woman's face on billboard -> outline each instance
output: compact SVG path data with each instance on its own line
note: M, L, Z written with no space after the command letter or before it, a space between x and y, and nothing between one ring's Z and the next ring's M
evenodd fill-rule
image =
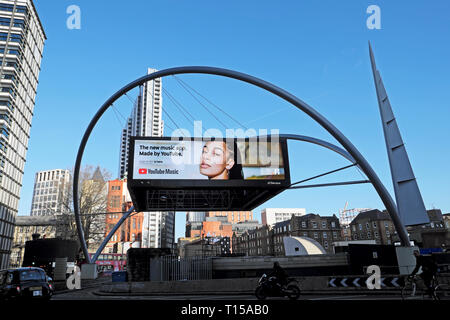
M200 168L200 173L204 175L208 176L209 179L228 179L228 171L232 168L234 164L234 160L230 156L230 154L226 147L226 143L223 141L208 141L203 148L201 159Z

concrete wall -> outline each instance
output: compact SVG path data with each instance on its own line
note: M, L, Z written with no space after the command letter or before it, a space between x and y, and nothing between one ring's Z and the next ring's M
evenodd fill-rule
M213 270L255 269L272 269L274 261L278 261L283 268L311 267L320 266L336 266L341 265L348 266L348 261L346 253L342 254L318 255L282 257L275 257L271 256L263 257L256 256L250 257L236 257L214 258L213 261Z
M300 276L307 275L314 276L340 274L349 274L349 268L347 254L338 254L336 255L313 255L305 256L275 257L271 256L265 257L239 257L213 258L213 278L219 279L222 278L239 278L258 277L265 273L269 272L273 267L274 262L278 261L287 272L293 276Z

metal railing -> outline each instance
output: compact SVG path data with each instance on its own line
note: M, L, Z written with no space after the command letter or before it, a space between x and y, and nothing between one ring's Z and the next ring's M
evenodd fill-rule
M159 258L161 265L161 281L168 281L191 280L201 280L212 279L212 257L202 257L180 258L176 256L164 256Z

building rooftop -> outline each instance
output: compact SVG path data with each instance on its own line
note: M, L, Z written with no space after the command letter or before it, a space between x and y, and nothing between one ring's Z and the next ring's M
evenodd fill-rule
M313 239L308 237L284 237L283 240L285 248L285 252L286 256L310 255L321 254L326 254L326 251L320 243Z
M318 214L310 213L302 216L296 216L296 219L307 219L315 217L323 219L338 219L336 215L334 214L331 216L322 216Z
M15 224L19 226L25 226L44 225L52 225L56 224L56 218L52 216L16 216L16 220Z
M99 181L104 182L104 178L100 170L100 167L98 166L93 174L92 179L92 180L97 181Z
M226 224L230 223L228 222L228 218L225 216L216 216L212 217L205 217L205 220L201 222L209 222L214 221L218 222L217 221L221 222L225 224Z
M47 41L47 37L43 26L38 13L37 12L36 8L34 4L33 0L30 1L30 2L36 14L37 19L43 33L45 41L46 39Z
M440 209L431 209L426 211L428 216L430 220L434 222L437 221L439 222L443 220L443 215Z
M286 226L290 225L291 220L286 220L281 222L275 223L274 228L274 229L277 228Z
M363 220L367 219L372 221L377 220L391 220L391 219L390 215L386 212L385 211L381 212L381 211L377 209L372 209L374 210L365 211L358 214L350 224L354 224L361 220Z

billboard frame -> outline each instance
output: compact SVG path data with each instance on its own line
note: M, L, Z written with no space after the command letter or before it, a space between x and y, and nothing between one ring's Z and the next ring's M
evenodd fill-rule
M194 188L263 188L261 187L272 189L287 188L291 185L289 165L289 160L287 143L287 139L282 137L276 137L280 144L283 161L283 166L285 177L284 179L262 179L258 180L248 179L216 180L212 183L210 180L184 179L134 179L133 175L134 171L135 142L140 140L157 141L214 141L218 140L227 141L227 139L233 139L237 142L249 142L256 138L257 143L264 142L270 143L274 137L272 136L265 136L262 142L259 136L247 138L226 138L174 137L152 137L130 136L130 142L128 160L128 177L127 181L129 186L138 187L147 186L153 188L164 188L171 189Z

